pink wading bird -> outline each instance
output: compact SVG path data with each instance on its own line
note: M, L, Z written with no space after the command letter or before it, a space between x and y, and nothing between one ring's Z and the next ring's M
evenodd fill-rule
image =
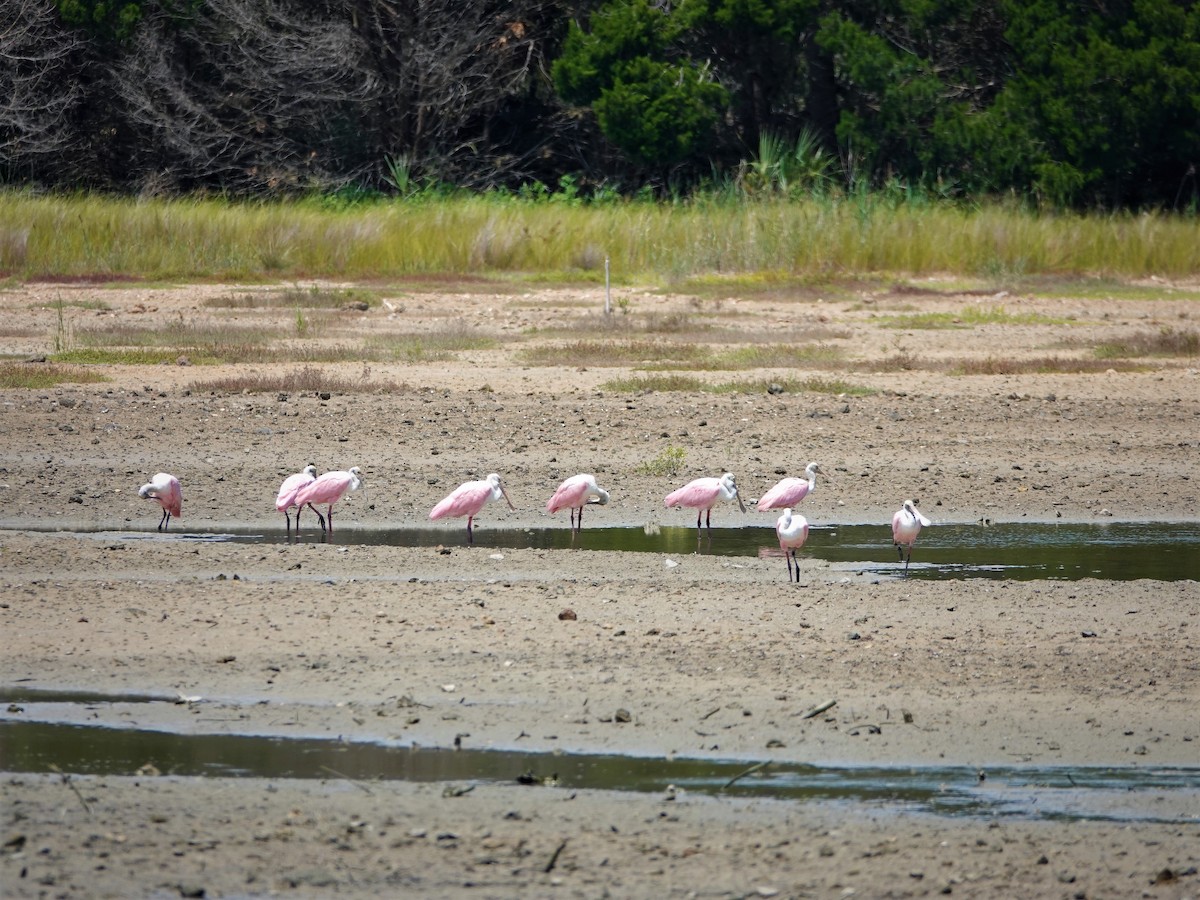
M295 496L294 505L301 508L306 505L318 503L327 504L327 512L328 528L326 532L326 520L321 521L322 531L329 534L333 534L333 519L332 514L333 506L349 491L357 490L363 483L361 470L356 466L346 471L334 471L325 473L300 489Z
M180 483L176 477L168 473L157 473L149 482L141 486L139 490L139 498L156 500L162 507L162 516L156 530L161 531L167 530L171 516L180 517L181 511L182 494Z
M726 473L719 478L709 477L696 479L666 496L664 502L666 507L685 507L697 509L697 528L701 528L701 519L708 513L704 519L706 528L711 532L711 509L719 500L730 500L736 498L743 513L747 511L738 491L734 475L730 473Z
M930 526L932 522L918 511L914 500L905 500L901 509L895 512L892 521L893 540L898 552L899 558L904 560L906 574L911 558L912 548L923 526ZM908 549L907 559L901 547L906 545Z
M806 541L809 531L809 524L803 515L793 514L792 509L786 508L776 523L776 531L780 546L783 551L788 567L789 584L792 579L792 565L795 560L796 551L802 547ZM795 579L798 584L800 572L797 561L795 567Z
M806 466L804 478L790 477L783 478L758 500L756 508L759 512L777 509L793 508L815 489L815 474L821 470L816 462L811 462Z
M296 531L298 535L300 518L303 507L296 504L296 497L300 490L314 482L317 476L317 470L315 465L309 464L301 472L290 475L282 483L279 489L275 503L276 508L285 515L287 531L290 536L291 524L289 511L292 506L297 507ZM321 523L322 531L325 531L325 521L318 509L309 503L309 507L317 516Z
M570 508L571 526L573 531L581 530L582 514L583 507L588 504L606 505L611 497L608 492L599 487L593 475L581 473L570 477L563 481L548 502L546 508L548 513L553 514L563 508ZM576 522L576 511L578 511L578 522Z
M467 527L468 543L473 545L473 519L487 502L503 498L511 509L515 509L503 486L499 474L491 473L483 480L465 482L438 503L430 512L429 519L435 520L445 517L467 517Z

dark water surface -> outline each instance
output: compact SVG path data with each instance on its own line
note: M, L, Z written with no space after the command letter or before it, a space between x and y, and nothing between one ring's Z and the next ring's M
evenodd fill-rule
M548 784L567 789L597 789L667 794L671 790L710 795L769 798L805 802L847 802L893 811L917 811L944 816L1015 816L1027 818L1161 822L1200 822L1200 768L1001 767L984 770L968 767L820 767L786 763L708 760L412 747L367 742L226 735L197 735L106 727L20 722L11 711L0 722L0 770L11 773L56 771L93 776L133 775L149 764L165 775L280 779L345 778L361 782L396 780L451 783L456 789L487 784L529 784L531 791Z
M934 525L923 530L912 554L909 577L929 579L989 578L1022 580L1098 578L1108 580L1156 579L1165 581L1200 580L1200 523L1116 522L1108 523L1012 523L985 525ZM482 553L490 549L539 549L643 552L680 555L695 553L735 557L776 556L780 553L772 525L712 529L711 534L686 527L590 527L574 536L567 527L508 529L476 528L475 545ZM827 561L844 571L894 576L904 569L891 542L890 526L880 525L815 526L799 556ZM465 531L430 528L339 528L329 541L336 544L423 547L466 544ZM289 540L283 531L259 528L216 531L144 532L96 532L125 539L283 543ZM306 543L322 541L319 530L306 529L299 540Z

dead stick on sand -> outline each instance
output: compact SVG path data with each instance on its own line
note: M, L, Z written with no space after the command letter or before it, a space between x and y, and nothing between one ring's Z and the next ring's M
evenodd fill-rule
M557 861L561 853L567 844L567 839L563 839L562 841L555 850L544 868L544 873L549 873L555 868Z
M764 769L770 765L772 761L768 760L757 764L736 775L724 784L722 790L727 789L741 779L757 771Z
M90 807L81 793L68 774L64 773L55 765L51 764L49 768L60 776L63 783L71 789L78 799L87 814L91 815Z
M801 714L801 719L808 719L816 716L828 710L837 704L837 699L830 699L820 704Z
M360 789L369 794L373 793L370 788L358 780L325 765L320 765L321 769L339 778L346 780Z

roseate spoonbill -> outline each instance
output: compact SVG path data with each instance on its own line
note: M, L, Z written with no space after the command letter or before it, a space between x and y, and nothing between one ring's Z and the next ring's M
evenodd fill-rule
M308 484L301 487L294 499L294 505L301 507L316 503L327 504L328 535L333 533L333 519L332 514L333 506L349 491L356 491L363 483L361 470L356 466L346 471L338 471L326 472ZM326 522L321 520L322 530L326 533Z
M296 506L297 510L296 530L298 535L300 517L303 507L297 506L296 501L296 496L301 489L315 481L317 476L317 470L315 464L309 464L301 472L290 475L282 483L279 489L275 503L276 508L285 515L287 531L290 536L291 524L289 512L291 507ZM321 523L322 531L326 531L324 518L316 507L309 503L309 507L317 516Z
M179 480L171 474L159 472L150 481L139 488L139 497L143 499L151 499L156 501L162 506L162 516L156 530L161 531L167 530L171 516L180 517L181 513L182 492Z
M810 461L805 470L805 477L801 478L793 477L785 477L777 483L757 501L757 511L764 511L794 507L802 501L809 493L815 489L815 474L820 471L818 463Z
M799 514L793 514L792 508L786 508L776 523L776 531L780 546L783 551L788 567L789 584L792 579L792 565L795 560L796 551L805 544L809 531L809 525L805 517ZM799 567L796 561L795 570L795 580L799 582Z
M899 558L904 560L906 574L911 558L912 548L923 526L931 526L931 521L918 511L915 500L905 500L901 509L895 512L892 521L893 540L898 552ZM902 546L907 546L908 550L907 558L902 550Z
M734 474L727 472L719 478L709 477L696 479L667 495L664 501L666 508L679 506L697 509L697 528L701 528L701 518L705 517L705 527L711 532L711 509L720 500L737 499L742 512L747 511L738 490Z
M572 531L581 530L582 514L583 507L588 504L606 505L611 497L608 492L598 486L593 474L580 473L564 480L547 503L547 512L553 514L564 507L570 509ZM578 511L578 522L576 522L576 511Z
M429 515L430 519L435 520L445 517L467 517L467 527L468 543L473 545L473 519L487 502L503 498L511 509L515 509L503 486L499 474L491 473L483 480L465 482L434 506Z

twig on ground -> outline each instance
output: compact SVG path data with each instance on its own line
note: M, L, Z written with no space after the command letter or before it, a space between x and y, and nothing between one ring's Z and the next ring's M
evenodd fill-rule
M722 790L727 789L741 779L758 771L762 770L771 765L771 761L769 760L757 764L745 770L731 778L722 788Z

